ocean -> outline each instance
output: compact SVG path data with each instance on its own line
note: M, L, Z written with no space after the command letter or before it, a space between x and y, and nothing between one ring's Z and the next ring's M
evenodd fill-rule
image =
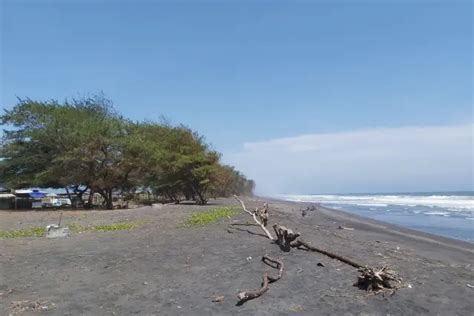
M474 243L474 190L465 192L439 192L417 193L369 194L353 194L341 195L337 194L325 195L279 195L278 198L290 201L319 203L324 206L345 211L366 217L429 233L467 241Z

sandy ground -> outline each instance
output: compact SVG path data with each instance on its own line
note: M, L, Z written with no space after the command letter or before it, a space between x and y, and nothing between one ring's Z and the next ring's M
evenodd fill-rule
M270 203L271 216L270 225L277 222L301 232L307 241L360 262L378 266L386 264L399 272L406 287L401 289L391 296L371 295L353 286L358 274L354 268L320 254L297 250L285 253L263 236L258 227L245 225L252 219L245 213L202 227L183 228L182 224L191 213L221 205L237 205L234 200L222 199L209 206L169 205L158 208L147 207L131 210L99 211L64 211L63 223L90 224L111 223L126 220L139 220L144 222L142 227L128 231L106 232L86 232L59 239L27 238L0 240L0 314L15 314L12 301L42 301L49 309L42 311L24 311L21 315L225 315L233 314L250 315L283 315L292 314L317 315L472 315L474 311L474 289L466 284L474 285L474 244L467 243L416 232L337 211L321 208L302 217L299 209L303 204L274 201ZM286 267L283 278L272 285L265 295L236 307L238 290L255 289L259 285L263 272L276 273L259 260L264 253L282 258ZM1 211L0 216L0 229L17 229L54 223L58 218L58 212L11 212ZM250 206L261 205L262 200L246 200ZM216 296L225 296L221 302L211 302ZM355 230L339 230L340 225Z

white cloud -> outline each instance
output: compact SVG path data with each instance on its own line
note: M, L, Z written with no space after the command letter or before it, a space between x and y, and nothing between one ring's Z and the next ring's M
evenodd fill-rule
M453 126L383 128L324 134L311 134L265 141L245 143L241 152L224 155L225 162L234 165L257 183L257 193L262 194L292 193L357 192L371 192L469 190L473 190L473 159L474 153L473 142L474 124Z

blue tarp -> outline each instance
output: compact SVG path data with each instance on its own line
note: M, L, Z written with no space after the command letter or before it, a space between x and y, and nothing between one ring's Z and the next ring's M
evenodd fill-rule
M37 198L37 199L45 197L45 193L34 191L30 193L29 194L32 199L33 198Z

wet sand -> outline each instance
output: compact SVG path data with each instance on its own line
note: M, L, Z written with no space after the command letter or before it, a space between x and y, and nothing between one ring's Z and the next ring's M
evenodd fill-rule
M166 205L159 208L146 207L130 210L98 211L65 211L62 222L82 225L112 223L128 220L144 222L141 227L127 231L105 232L86 232L59 239L35 238L22 238L0 241L0 315L14 313L11 303L15 301L42 301L49 308L40 313L46 315L225 315L233 314L252 315L285 315L289 314L320 315L471 315L474 311L474 287L474 244L422 233L326 208L319 208L303 217L299 210L306 204L270 200L270 224L279 223L300 232L304 238L318 246L365 264L376 266L388 265L398 272L403 279L404 287L391 296L372 295L354 286L358 273L353 267L320 254L293 249L289 252L282 252L279 247L263 236L260 228L253 225L251 217L243 211L231 218L200 227L182 227L183 222L193 213L222 205L239 206L234 199L220 199L207 206L183 205ZM282 258L286 268L282 279L271 285L269 291L261 297L238 306L236 294L240 290L258 288L263 272L276 273L259 260L263 254ZM0 230L43 226L57 221L59 213L43 211L14 212L0 211ZM249 207L261 206L265 198L246 199ZM216 296L225 296L221 302L211 302ZM26 315L39 313L30 311L18 313ZM339 225L354 230L340 230Z

